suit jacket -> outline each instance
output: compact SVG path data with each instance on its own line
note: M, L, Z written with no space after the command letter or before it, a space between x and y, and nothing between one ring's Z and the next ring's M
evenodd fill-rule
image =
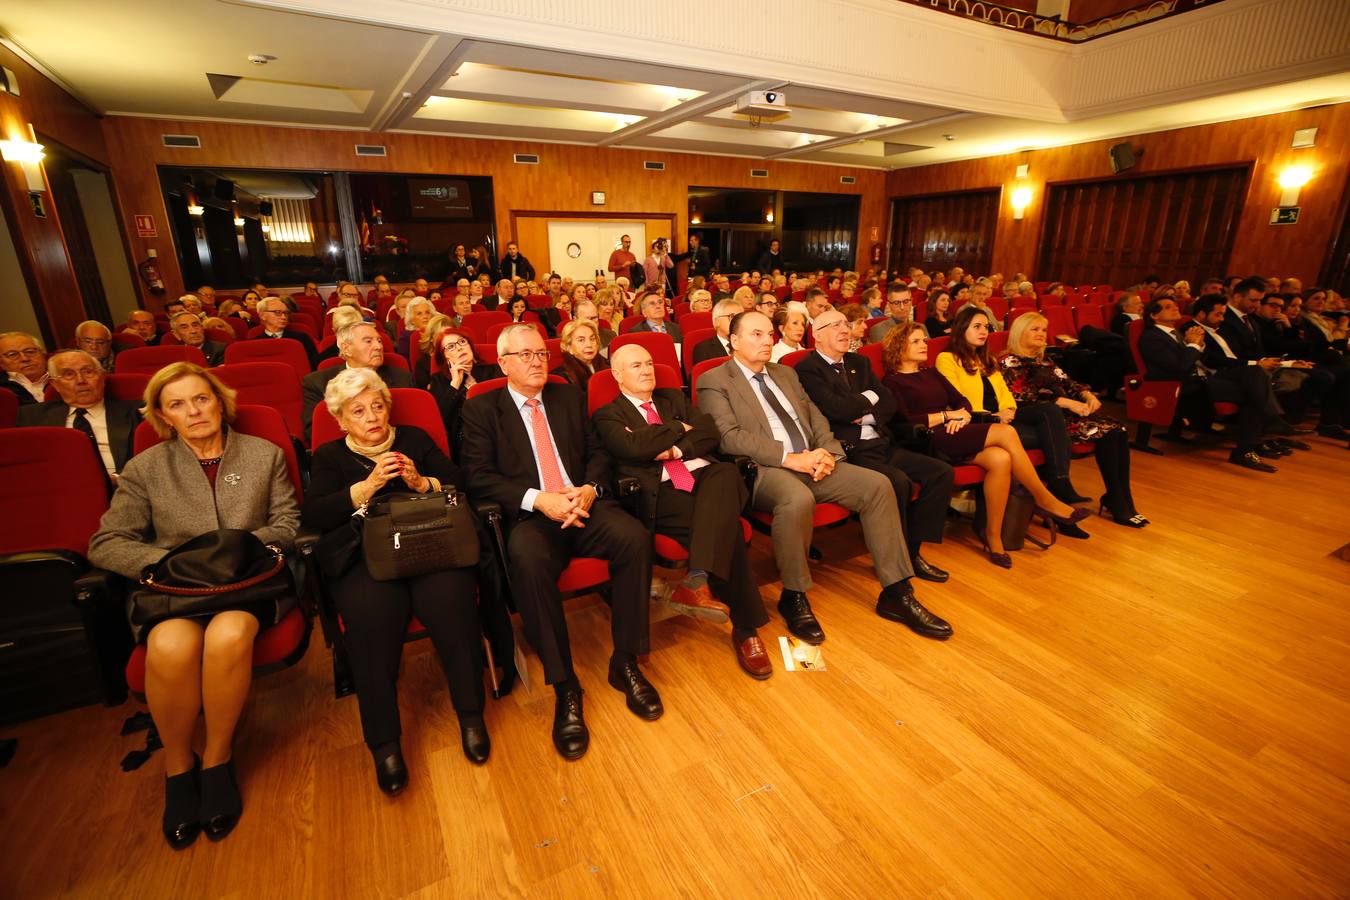
M226 344L208 340L201 345L200 349L206 357L208 367L215 367L223 364Z
M669 319L665 319L665 325L666 333L672 338L675 343L682 343L682 336L679 328L677 324ZM631 329L634 332L651 332L652 330L648 321L645 319Z
M897 411L893 393L877 379L868 360L859 354L845 353L842 362L848 377L847 381L816 351L799 362L795 370L804 390L828 420L834 435L842 441L857 443L861 441L861 426L852 421L870 413L876 419L873 427L882 437L888 434L888 423ZM873 391L879 399L875 403L862 394L867 391Z
M693 356L693 366L706 360L730 356L720 338L715 335L700 342L694 347Z
M1235 355L1235 359L1227 356L1214 338L1207 333L1205 347L1202 358L1206 366L1213 369L1227 368L1246 365L1248 359L1257 359L1260 355L1251 355L1258 349L1256 337L1242 323L1235 323L1235 328L1223 327L1217 330L1218 336L1227 343ZM1227 317L1223 326L1227 326L1229 321ZM1245 333L1237 334L1237 329Z
M673 447L678 447L685 458L707 456L717 451L720 440L717 425L709 414L691 406L682 391L677 389L656 389L652 401L663 424L649 425L644 415L622 394L594 414L593 422L600 441L614 461L618 476L636 478L641 486L639 497L639 517L650 530L654 530L663 465L653 457ZM681 422L687 422L693 430L684 430Z
M701 246L696 249L692 248L684 254L679 254L674 257L677 262L687 260L689 264L687 271L687 277L691 278L701 276L707 277L712 271L710 252L706 246Z
M303 332L290 329L285 329L281 337L295 340L301 344L309 360L311 369L316 368L319 360L318 350L312 338ZM265 332L260 332L253 340L269 339Z
M1195 363L1202 358L1201 350L1182 343L1153 323L1143 329L1139 341L1139 351L1145 367L1145 379L1152 380L1187 382L1195 378Z
M542 491L537 465L523 419L508 391L502 388L469 399L463 405L461 417L464 432L461 461L466 470L468 491L475 500L489 500L501 505L507 524L529 514L520 507L526 491L532 488ZM547 383L540 395L549 424L552 439L570 481L575 487L593 482L603 488L610 484L610 457L599 441L587 415L584 391L570 384Z
M214 492L192 450L176 438L161 443L131 458L122 472L109 507L89 545L88 557L92 564L134 579L147 567L156 563L171 549L202 534L225 528L250 530L262 541L290 548L299 522L299 511L283 452L268 440L230 430L226 436Z
M754 387L747 379L734 359L729 359L726 363L707 372L700 378L697 391L697 405L713 417L721 436L721 447L726 454L749 456L762 466L781 467L784 451L790 449L775 439ZM842 460L846 454L831 431L827 419L811 401L791 367L767 362L765 370L769 377L788 399L802 427L810 449L824 448Z
M509 255L503 256L497 271L501 278L513 278L518 277L528 281L535 280L535 269L523 255L518 255L513 263Z
M141 420L138 402L114 400L105 397L104 405L109 447L113 457L115 471L120 473L133 454L134 432ZM31 405L19 409L18 426L40 426L65 427L70 408L60 399Z
M313 412L316 405L323 402L324 394L329 382L345 369L345 364L313 372L302 379L303 399L302 422L303 420L305 444L309 445L311 440ZM389 388L412 388L416 386L412 374L389 364L385 364L375 371Z
M20 407L32 405L38 405L39 403L26 388L15 382L11 381L7 372L0 372L0 389L5 389L11 392L17 397Z
M561 364L558 370L560 374L570 382L584 390L594 373L610 367L607 358L598 354L592 362L593 372L587 369L584 363L570 353L564 351L561 355Z

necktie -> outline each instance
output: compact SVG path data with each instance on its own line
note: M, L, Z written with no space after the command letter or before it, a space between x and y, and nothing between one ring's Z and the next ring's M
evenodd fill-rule
M806 441L793 419L767 384L764 373L754 375L754 380L758 383L761 393L778 419L788 435L792 452L804 452L807 448Z
M543 413L541 405L537 398L526 400L526 405L531 411L531 422L539 463L543 478L543 489L548 492L562 492L565 488L556 453L547 421Z
M98 451L98 441L90 423L88 410L83 408L77 408L75 411L75 417L72 428L80 431L86 435L94 445L96 452Z
M841 375L848 386L849 380L842 361L832 364L837 373Z
M673 486L678 490L689 493L693 491L695 479L683 461L679 459L670 459L663 462L664 469L668 475ZM663 424L651 401L640 404L645 413L647 424L658 425Z

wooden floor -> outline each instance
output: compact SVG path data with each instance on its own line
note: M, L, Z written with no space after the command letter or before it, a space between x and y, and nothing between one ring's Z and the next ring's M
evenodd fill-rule
M518 691L487 709L494 755L481 769L464 761L444 684L427 641L408 646L400 686L411 787L393 801L377 792L353 699L333 700L326 651L317 638L301 666L257 682L236 744L247 814L229 840L172 853L157 832L163 786L159 758L127 775L117 762L144 738L117 734L124 717L139 707L89 708L3 730L20 741L15 760L0 773L0 895L12 897L767 897L1301 897L1350 896L1350 564L1333 554L1350 540L1350 455L1344 445L1314 438L1315 449L1283 461L1274 477L1227 466L1219 448L1134 456L1136 500L1156 525L1137 532L1091 518L1092 539L1016 553L1011 574L982 560L966 526L956 522L929 558L954 572L948 586L920 585L919 596L956 628L951 642L931 643L873 615L876 589L856 524L823 535L813 603L827 633L824 673L777 673L764 684L741 675L729 650L728 629L677 618L655 624L649 672L668 710L658 723L638 721L604 682L608 618L598 603L579 602L570 618L593 744L583 761L564 763L548 741L553 702L532 655L535 692ZM770 603L778 596L766 537L755 537L754 561ZM1085 494L1101 485L1091 461L1075 462L1075 480ZM776 648L778 617L763 632Z

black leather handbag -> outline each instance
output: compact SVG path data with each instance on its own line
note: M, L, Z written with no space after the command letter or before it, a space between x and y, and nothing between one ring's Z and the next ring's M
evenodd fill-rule
M231 610L246 610L257 616L264 627L275 624L296 598L295 585L284 555L280 550L266 545L250 531L238 529L221 529L203 534L176 547L145 573L128 596L128 621L138 642L152 626L165 619L204 616Z
M450 487L442 491L426 493L396 493L375 499L368 512L362 531L362 543L366 564L372 578L378 581L390 581L449 569L476 566L479 560L480 548L476 519L465 495Z

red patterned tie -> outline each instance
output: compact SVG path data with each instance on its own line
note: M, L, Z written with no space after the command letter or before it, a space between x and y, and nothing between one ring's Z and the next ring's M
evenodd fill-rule
M557 454L551 438L549 427L540 403L536 397L526 401L526 405L531 411L531 422L538 459L543 478L543 490L547 492L563 492L566 487L559 467Z
M673 486L678 490L685 492L692 492L695 485L694 477L683 461L679 459L672 459L662 462ZM646 416L647 424L658 425L663 424L651 401L647 401L641 404Z

